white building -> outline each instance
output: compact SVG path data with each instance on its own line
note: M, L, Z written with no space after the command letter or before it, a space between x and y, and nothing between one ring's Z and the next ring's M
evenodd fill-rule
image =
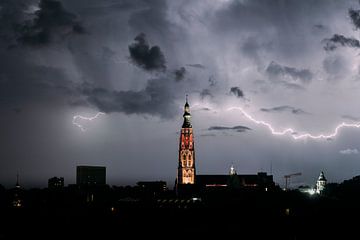
M327 181L325 177L323 172L321 172L318 179L316 183L316 193L321 194L321 193L324 189L326 185Z

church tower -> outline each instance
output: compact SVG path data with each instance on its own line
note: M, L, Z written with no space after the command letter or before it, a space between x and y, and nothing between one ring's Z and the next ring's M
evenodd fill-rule
M184 108L184 113L183 115L184 121L181 129L179 147L179 152L178 171L177 184L194 184L195 182L196 171L195 168L195 157L194 142L193 131L190 119L191 119L190 108L188 101L186 96L186 102Z

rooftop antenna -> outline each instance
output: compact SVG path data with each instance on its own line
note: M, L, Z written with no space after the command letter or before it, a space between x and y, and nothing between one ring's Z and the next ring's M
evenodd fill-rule
M20 188L19 179L19 175L17 172L17 179L16 184L16 188Z

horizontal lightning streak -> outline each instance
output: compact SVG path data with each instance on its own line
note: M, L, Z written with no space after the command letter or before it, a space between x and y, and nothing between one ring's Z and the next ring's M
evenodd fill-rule
M86 130L86 128L81 124L77 122L78 119L91 121L97 118L101 115L105 115L106 114L102 112L98 112L97 114L91 117L83 117L85 116L77 115L73 116L73 120L72 123L81 129L81 131L85 132Z
M292 138L296 140L309 138L314 139L327 139L335 137L338 134L339 130L345 127L354 128L360 128L360 123L356 123L352 124L343 122L337 126L333 132L328 134L323 134L315 135L308 133L297 135L297 131L291 128L284 129L283 131L278 131L273 128L271 124L264 121L258 120L257 120L250 115L241 108L239 107L232 107L226 110L238 110L248 119L256 124L265 126L270 130L273 135L281 135L290 134Z

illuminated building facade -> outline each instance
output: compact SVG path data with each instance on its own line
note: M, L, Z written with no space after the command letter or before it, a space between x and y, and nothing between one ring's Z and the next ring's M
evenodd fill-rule
M195 168L195 155L194 142L193 131L191 123L190 107L188 103L187 98L184 108L184 112L183 117L184 119L183 124L181 129L179 147L178 171L177 182L178 185L189 184L195 184L196 169Z
M323 172L321 172L317 181L316 186L316 193L321 194L321 193L324 189L326 185L327 181L325 177Z

